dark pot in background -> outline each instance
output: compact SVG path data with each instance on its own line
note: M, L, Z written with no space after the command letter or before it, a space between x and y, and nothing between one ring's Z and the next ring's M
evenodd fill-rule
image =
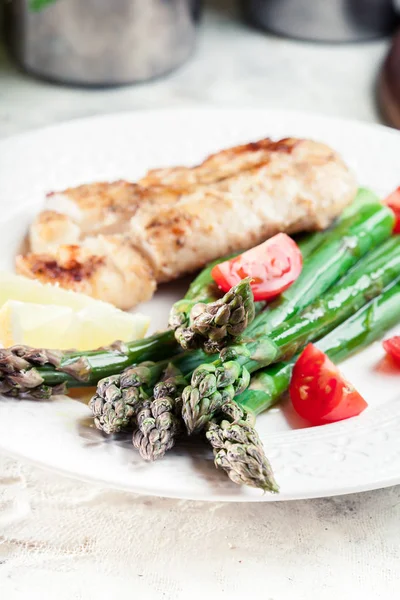
M380 75L378 81L378 100L381 111L387 123L400 130L400 29L393 40L392 45L386 58L382 66Z
M5 5L5 37L11 53L23 69L33 74L56 82L82 85L105 86L124 84L147 80L166 73L183 63L193 50L196 36L196 23L200 14L201 0L57 0L37 13L28 9L29 0L6 0Z
M286 36L299 39L330 42L348 42L366 40L388 35L393 32L398 22L395 6L395 0L241 0L242 11L246 20L256 26Z

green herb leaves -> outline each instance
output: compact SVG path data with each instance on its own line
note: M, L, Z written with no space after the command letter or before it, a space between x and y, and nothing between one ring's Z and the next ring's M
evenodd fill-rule
M30 10L34 12L38 12L47 6L55 2L55 0L30 0L29 2L29 6Z

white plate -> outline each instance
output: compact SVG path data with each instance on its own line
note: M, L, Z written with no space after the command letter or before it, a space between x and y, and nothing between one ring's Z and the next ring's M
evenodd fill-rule
M328 496L377 488L400 483L400 409L399 374L386 372L377 367L384 354L379 342L343 364L343 370L368 401L369 407L361 416L344 422L316 428L306 428L291 412L289 407L272 410L258 419L257 426L281 488L280 496L272 496L235 486L224 474L215 470L211 454L204 445L183 443L160 462L151 465L142 462L127 440L109 440L90 425L89 412L86 404L66 397L42 403L0 400L0 447L6 451L73 476L144 494L219 501L272 501ZM31 218L40 208L46 191L96 180L124 178L135 180L151 167L195 163L211 152L233 144L265 137L304 136L327 142L340 152L357 173L360 183L384 194L400 184L400 134L386 128L289 112L245 110L189 110L178 111L141 112L87 119L49 128L0 142L0 267L12 268L13 259ZM182 294L182 284L161 289L145 308L153 317L153 328L164 327L170 304Z

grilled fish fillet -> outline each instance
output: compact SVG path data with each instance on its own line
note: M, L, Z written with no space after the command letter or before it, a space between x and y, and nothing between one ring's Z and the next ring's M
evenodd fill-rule
M30 229L30 254L17 257L17 269L21 274L82 292L113 303L121 308L127 309L151 297L158 283L172 280L200 268L207 262L235 251L247 249L282 231L289 233L326 228L353 199L357 188L354 176L337 153L324 144L304 139L289 138L274 142L268 139L224 150L211 156L195 168L181 167L151 170L137 184L123 181L90 184L47 195L45 210L39 214Z

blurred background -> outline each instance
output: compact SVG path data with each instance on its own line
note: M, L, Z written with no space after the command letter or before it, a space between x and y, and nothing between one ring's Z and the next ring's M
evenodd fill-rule
M234 107L259 107L297 109L372 121L382 120L400 128L400 46L386 59L399 24L399 0L162 0L4 0L0 0L3 16L0 56L0 134L6 136L24 130L72 118L123 110L200 105Z

